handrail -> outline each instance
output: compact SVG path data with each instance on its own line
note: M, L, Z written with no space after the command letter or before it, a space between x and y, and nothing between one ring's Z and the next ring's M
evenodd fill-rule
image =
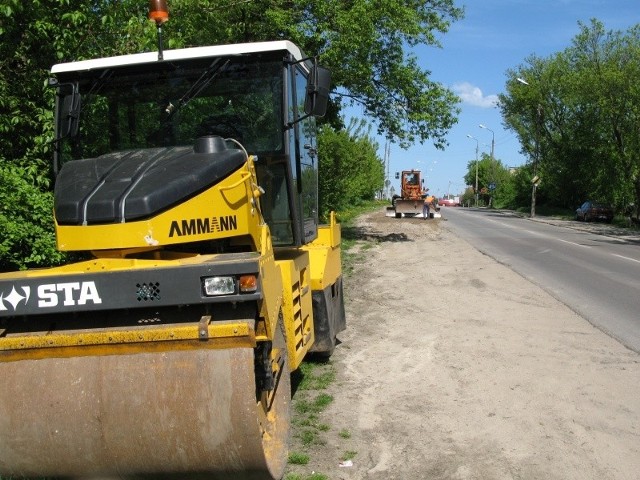
M251 173L249 172L241 172L241 177L237 182L232 185L224 187L220 187L220 190L224 191L227 190L233 189L235 188L244 182L249 178L251 177Z

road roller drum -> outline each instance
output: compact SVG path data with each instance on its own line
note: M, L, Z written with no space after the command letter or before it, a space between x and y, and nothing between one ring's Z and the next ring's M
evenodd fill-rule
M280 478L285 467L289 422L290 381L283 336L279 334L271 355L279 368L274 391L256 392L254 348L208 349L62 358L48 358L0 363L0 371L4 384L14 387L0 389L0 470L4 475L118 478L140 478L147 475L153 478Z

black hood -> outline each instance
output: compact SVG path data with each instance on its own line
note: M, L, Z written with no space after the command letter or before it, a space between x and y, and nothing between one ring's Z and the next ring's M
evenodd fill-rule
M198 139L195 147L183 147L140 149L106 154L95 158L71 161L64 164L57 178L54 193L54 210L58 224L74 225L119 223L149 218L190 198L217 183L244 164L246 157L242 150L228 149L221 137L205 137Z

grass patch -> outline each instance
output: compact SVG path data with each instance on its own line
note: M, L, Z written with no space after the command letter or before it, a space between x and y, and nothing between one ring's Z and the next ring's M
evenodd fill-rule
M361 254L355 254L342 251L342 273L347 276L352 274L354 270L354 264L362 262L364 258L364 254L360 253Z
M295 426L300 427L312 427L317 428L318 423L318 419L317 415L313 414L309 414L301 418L294 418L293 422L292 422Z
M311 417L317 418L318 414L324 410L333 400L333 396L322 393L313 399L303 398L296 402L294 408L296 412L301 415L307 415Z
M288 462L289 464L300 465L306 465L309 461L310 458L308 454L303 453L299 452L290 452L288 458Z
M342 461L351 460L356 457L357 453L356 451L347 450L341 457L341 459Z
M352 438L351 437L351 433L346 429L342 429L338 434L341 438L346 439Z
M313 402L307 399L299 399L295 404L294 408L297 414L309 416L315 413L313 406ZM300 424L302 425L309 424L302 420Z
M319 412L326 408L329 404L333 402L333 398L332 396L325 393L320 393L316 398L313 403L314 408L316 408Z
M298 387L299 390L325 390L328 386L334 382L336 373L335 368L329 361L323 365L313 362L303 362L300 367L300 371L302 375L302 379Z
M390 205L389 201L384 201L373 200L369 201L365 201L351 208L339 211L336 215L338 220L341 224L352 224L355 219L356 218L361 215Z
M306 479L303 480L327 480L330 478L329 477L323 474L319 473L314 473L304 478Z
M292 401L293 413L292 422L294 443L302 451L296 451L289 456L289 464L293 467L300 467L308 464L312 450L316 447L328 444L323 435L331 430L331 426L320 419L322 412L334 401L333 397L324 391L335 381L336 375L335 367L329 362L304 361L300 367L299 377L301 378ZM290 472L284 480L306 480L323 479L328 477L321 474L302 475L296 472Z
M330 478L323 474L317 473L313 473L309 475L305 476L298 474L292 473L285 475L284 480L330 480L328 479Z
M363 245L360 251L354 252L354 248L358 240L349 234L357 217L365 213L378 210L389 205L389 201L368 201L349 209L337 213L337 218L341 225L342 233L341 241L342 259L342 271L343 275L348 276L354 271L354 264L363 262L366 258L362 250L373 247L373 243L367 243Z
M311 446L319 446L326 445L326 440L320 435L320 431L316 428L307 428L296 434L295 436L299 439L303 446L307 448Z

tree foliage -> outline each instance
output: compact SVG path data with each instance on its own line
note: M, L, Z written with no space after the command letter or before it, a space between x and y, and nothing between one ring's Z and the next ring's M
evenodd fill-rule
M483 153L476 166L476 160L469 161L467 173L464 178L466 184L475 186L477 167L478 185L478 199L481 205L490 205L496 207L505 207L509 205L513 196L512 187L513 189L512 175L499 159L492 158L489 154Z
M138 51L153 45L154 29L146 19L146 6L139 2L123 2L75 0L6 0L0 10L0 134L0 154L6 159L26 168L26 173L35 179L38 185L46 185L49 168L50 142L53 137L52 111L53 103L53 92L46 85L49 70L54 63Z
M587 198L609 202L621 208L631 202L640 203L640 137L638 127L640 123L640 24L625 32L605 30L604 25L593 19L589 25L580 24L580 30L570 47L545 59L533 56L527 59L525 64L508 72L507 93L501 96L501 106L506 125L515 131L520 138L523 149L531 158L529 173L543 178L538 200L560 206L573 208Z
M330 124L322 127L318 140L320 161L319 166L319 185L320 211L325 214L332 210L340 211L359 204L364 200L372 200L376 192L382 189L384 181L384 167L377 155L377 145L364 130L364 124L352 122L347 129L336 130Z
M30 267L45 266L63 261L64 256L56 250L51 219L52 198L51 193L43 192L34 188L26 179L24 169L10 165L0 165L0 223L0 271L6 271Z
M407 52L407 48L419 45L439 46L438 35L446 32L452 22L462 17L463 10L454 6L454 0L274 0L236 1L202 0L198 2L172 1L174 13L166 31L182 45L203 45L211 43L212 38L219 43L289 39L311 54L318 55L322 63L332 71L334 101L362 105L368 115L377 120L380 133L406 147L415 142L423 142L429 139L439 148L445 148L447 131L456 123L458 98L450 90L430 79L430 72L420 67L414 55Z
M458 100L448 89L430 79L430 72L420 67L408 49L420 44L439 47L437 38L464 12L454 6L454 0L285 0L199 0L173 0L169 2L171 18L164 28L164 48L172 48L252 41L288 39L298 44L308 53L319 56L320 62L332 70L334 88L328 121L333 126L324 132L327 151L350 156L326 161L359 165L341 170L341 175L353 176L350 185L335 184L357 198L368 197L372 184L379 188L379 172L372 143L353 132L341 132L340 108L352 102L359 103L374 120L383 134L404 146L414 142L431 140L438 147L444 147L446 133L456 120ZM158 47L156 26L147 20L147 1L140 0L3 0L0 4L0 157L3 203L14 206L28 198L34 214L11 216L3 212L2 225L12 231L11 238L3 241L0 256L5 265L24 267L58 262L61 258L52 250L51 199L52 178L50 159L53 136L53 91L46 86L49 70L54 63L154 50ZM327 184L323 196L330 205L340 205L329 199L344 199ZM341 144L340 148L328 147L332 142ZM32 251L23 250L30 244ZM370 173L361 168L373 168ZM21 254L25 260L17 263Z

